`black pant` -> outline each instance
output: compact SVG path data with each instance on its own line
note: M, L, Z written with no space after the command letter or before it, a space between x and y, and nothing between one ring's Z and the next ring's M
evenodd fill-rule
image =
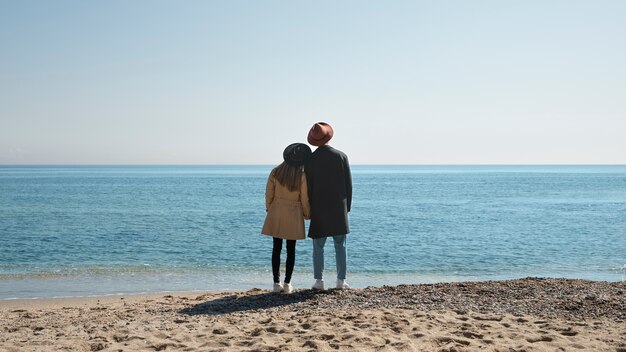
M282 247L283 239L273 237L272 263L273 279L275 283L280 283L280 276L279 272L280 268L280 258ZM293 271L295 263L295 254L296 240L286 240L287 256L286 262L286 266L285 283L290 283L291 278Z

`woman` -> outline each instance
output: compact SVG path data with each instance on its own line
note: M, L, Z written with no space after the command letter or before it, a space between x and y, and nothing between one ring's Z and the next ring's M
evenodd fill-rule
M283 153L284 162L273 169L269 176L266 188L266 217L261 234L273 236L272 266L274 286L273 291L289 293L293 290L290 282L295 263L295 254L296 240L305 240L304 219L310 219L310 207L308 198L306 177L303 169L304 165L312 153L310 148L306 144L296 143L287 146ZM283 239L286 240L287 255L284 285L280 284L280 261Z

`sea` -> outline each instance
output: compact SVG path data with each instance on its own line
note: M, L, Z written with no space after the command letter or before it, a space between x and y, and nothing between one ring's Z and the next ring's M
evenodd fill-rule
M264 188L272 165L221 166L110 166L0 165L0 300L27 298L72 297L164 292L271 289L271 238L260 234L265 214ZM552 277L624 282L626 274L626 165L353 165L353 206L349 216L351 232L348 236L348 282L354 287L443 282L511 279L527 277ZM292 282L295 288L309 288L312 284L311 239L297 241L296 266ZM325 279L332 287L335 276L334 247L329 239L325 254Z

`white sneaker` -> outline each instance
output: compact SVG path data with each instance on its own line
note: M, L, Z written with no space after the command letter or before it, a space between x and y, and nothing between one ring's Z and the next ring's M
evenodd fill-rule
M336 284L336 288L339 289L349 289L350 287L346 281L345 279L337 279Z
M273 292L275 293L282 292L283 290L283 286L279 283L274 283L273 288Z
M312 289L317 290L324 290L324 280L322 279L316 279L316 280L313 286L312 285Z
M289 283L284 283L283 289L283 293L291 293L293 292L293 288L291 284Z

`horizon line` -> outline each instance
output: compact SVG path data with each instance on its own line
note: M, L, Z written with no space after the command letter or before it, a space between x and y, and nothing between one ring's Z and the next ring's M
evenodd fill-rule
M626 163L351 163L350 166L626 166ZM195 164L157 164L145 163L147 164L137 163L0 163L0 167L5 166L266 166L279 165L274 163L248 163L234 164L209 163L203 164L199 163Z

